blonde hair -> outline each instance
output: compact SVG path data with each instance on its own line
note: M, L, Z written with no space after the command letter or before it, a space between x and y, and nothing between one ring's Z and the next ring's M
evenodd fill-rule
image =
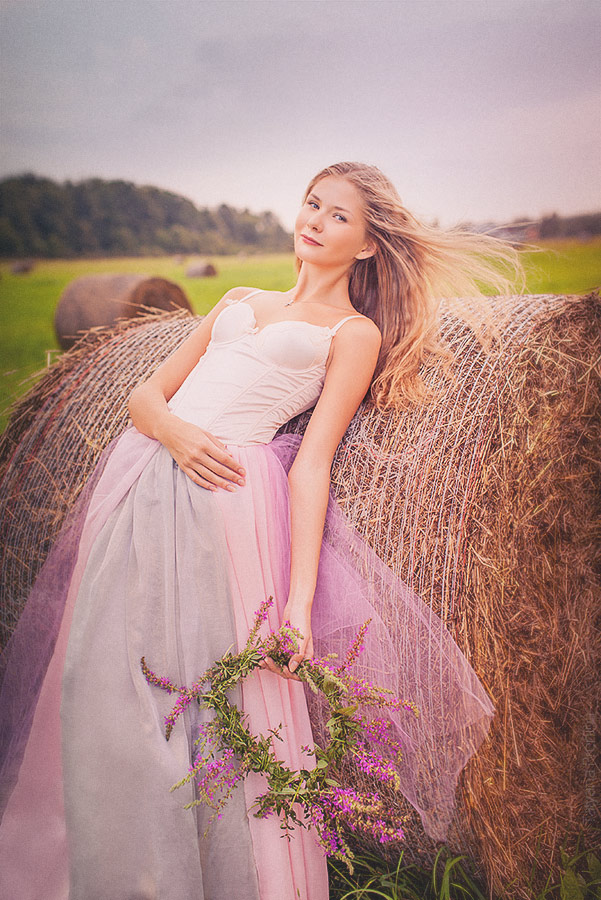
M382 346L371 389L372 400L381 408L400 406L425 399L427 392L419 368L433 356L449 355L439 338L439 314L442 297L466 299L454 309L477 330L483 331L483 324L487 319L487 304L484 289L506 292L511 290L521 269L517 252L507 243L488 236L456 229L445 231L422 223L406 209L391 181L377 167L355 162L342 162L324 168L310 181L304 200L321 179L328 176L343 177L352 183L361 196L368 240L373 241L377 248L374 256L354 262L350 275L349 294L351 302L358 311L373 319L382 333ZM297 259L297 269L303 264Z

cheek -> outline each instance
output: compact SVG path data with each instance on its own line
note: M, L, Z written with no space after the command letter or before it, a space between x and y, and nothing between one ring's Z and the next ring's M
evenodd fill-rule
M357 253L364 249L368 242L367 235L365 227L361 226L356 229L354 237L355 247L355 253Z
M297 215L294 228L295 232L301 231L304 225L306 218L306 214L303 206Z
M339 245L341 250L344 250L348 255L353 256L362 250L365 245L364 235L362 230L356 229L351 230L340 236Z

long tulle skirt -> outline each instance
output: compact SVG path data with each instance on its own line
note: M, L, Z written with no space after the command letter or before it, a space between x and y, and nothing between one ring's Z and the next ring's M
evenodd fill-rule
M247 470L247 484L234 493L204 491L179 471L164 448L131 428L109 448L41 572L9 649L2 696L4 755L2 786L5 810L0 832L0 894L6 897L83 900L225 900L235 896L251 900L326 900L328 894L326 860L311 831L297 828L288 841L277 818L255 819L250 807L262 788L262 776L250 775L206 835L207 812L182 809L192 798L192 787L169 791L189 767L196 724L189 714L179 721L167 744L162 721L174 699L145 683L139 658L173 681L188 684L230 647L244 644L256 610L268 595L276 599L266 627L277 629L287 596L289 569L288 469L299 442L297 436L283 436L266 445L229 448ZM418 703L421 718L395 716L392 724L404 747L401 787L433 837L443 837L450 817L457 776L486 733L493 708L473 671L437 617L384 566L350 527L332 499L328 509L313 616L317 652L344 652L360 623L373 618L359 673ZM279 727L283 740L274 744L279 756L292 768L312 765L301 749L313 740L303 685L257 671L243 683L240 700L255 734Z

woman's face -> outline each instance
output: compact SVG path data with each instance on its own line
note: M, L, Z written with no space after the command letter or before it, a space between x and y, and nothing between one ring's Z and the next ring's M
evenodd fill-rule
M296 255L304 262L327 267L349 267L355 260L373 255L374 249L366 237L366 226L361 198L358 191L350 181L340 176L326 176L316 183L308 195L296 218L294 238Z

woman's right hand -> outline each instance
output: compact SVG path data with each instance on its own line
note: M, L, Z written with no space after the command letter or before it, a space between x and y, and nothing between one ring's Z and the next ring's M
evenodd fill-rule
M168 423L163 428L159 439L169 452L180 469L195 483L207 490L216 491L221 488L231 491L236 491L235 485L244 485L245 470L231 454L220 440L205 430L170 414Z

